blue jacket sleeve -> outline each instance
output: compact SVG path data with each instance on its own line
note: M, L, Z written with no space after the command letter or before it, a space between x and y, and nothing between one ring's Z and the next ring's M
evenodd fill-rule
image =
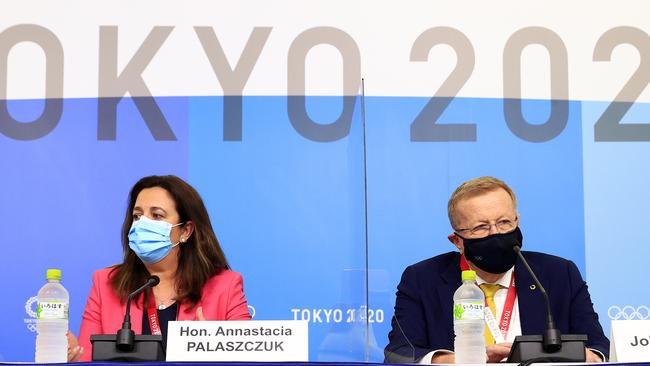
M582 278L577 267L573 262L569 261L568 274L571 289L570 322L570 332L573 334L586 334L588 337L587 347L595 349L601 352L608 358L609 356L609 341L605 335L599 321L597 313L594 310L586 282Z
M433 319L427 316L426 311L431 312L432 309L426 309L421 295L431 289L420 288L423 279L418 278L418 273L412 265L405 270L397 289L396 298L395 312L391 322L392 328L388 336L389 342L384 351L385 355L385 362L396 363L411 363L416 362L429 352L439 349L452 349L453 344L432 344L429 334L429 328L438 326L442 332L442 324L429 324Z
M395 311L391 322L392 328L388 336L389 342L384 351L385 355L385 362L394 363L414 363L432 350L422 346L426 344L426 331L424 321L424 315L422 305L419 299L419 292L417 288L417 282L412 267L408 267L402 275L396 295Z

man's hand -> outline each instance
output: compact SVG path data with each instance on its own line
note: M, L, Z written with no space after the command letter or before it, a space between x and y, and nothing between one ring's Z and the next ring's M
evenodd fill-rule
M487 357L487 363L498 363L503 359L507 357L511 349L512 343L501 343L492 345L486 347Z
M455 357L454 353L441 351L442 352L437 352L432 356L431 361L432 364L451 364L455 363Z
M598 354L587 348L585 349L586 361L588 363L599 363L604 362L604 361Z

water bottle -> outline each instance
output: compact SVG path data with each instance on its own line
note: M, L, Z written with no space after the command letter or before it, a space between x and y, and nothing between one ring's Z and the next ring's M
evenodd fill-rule
M453 296L454 306L454 327L455 339L454 343L455 357L456 364L473 364L486 363L486 352L484 334L484 295L480 288L476 285L476 275L475 271L467 270L462 272L462 284L456 291Z
M68 343L67 339L68 323L69 293L61 284L61 270L57 269L48 269L46 273L47 282L38 292L36 351L35 358L35 362L40 363L63 363L67 362L67 355Z

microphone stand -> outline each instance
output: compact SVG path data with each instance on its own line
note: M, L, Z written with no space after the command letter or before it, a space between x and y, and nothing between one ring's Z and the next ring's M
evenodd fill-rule
M506 363L522 363L522 365L528 365L534 362L585 362L585 346L587 339L587 335L562 335L559 329L556 328L553 318L548 295L521 252L520 245L516 244L513 248L529 273L542 295L545 302L546 310L546 326L543 335L517 336L514 341Z
M131 328L130 313L130 304L132 299L148 288L156 286L161 281L157 276L151 276L146 283L128 296L126 304L126 309L122 328L115 334L107 334L91 335L90 339L92 344L92 361L165 361L165 356L162 344L162 335L136 335Z
M157 286L160 281L159 277L154 275L149 278L145 284L129 295L127 299L124 320L121 329L117 331L116 340L116 347L122 351L132 351L134 347L135 332L131 329L130 314L130 306L131 300L147 288Z
M545 331L543 335L543 349L547 352L551 353L559 351L562 347L561 333L559 329L556 328L552 314L549 297L545 289L541 284L535 274L522 254L519 246L514 246L513 249L515 251L527 270L531 275L536 285L539 289L544 299L546 310L547 323Z

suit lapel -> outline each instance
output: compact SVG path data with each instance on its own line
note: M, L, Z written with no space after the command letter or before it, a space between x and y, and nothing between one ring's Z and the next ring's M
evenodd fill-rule
M515 284L517 291L520 324L521 324L522 335L541 334L545 327L545 306L543 296L529 273L522 262L518 259L515 265ZM542 274L542 269L534 263L532 263L528 260L529 264L544 286Z

